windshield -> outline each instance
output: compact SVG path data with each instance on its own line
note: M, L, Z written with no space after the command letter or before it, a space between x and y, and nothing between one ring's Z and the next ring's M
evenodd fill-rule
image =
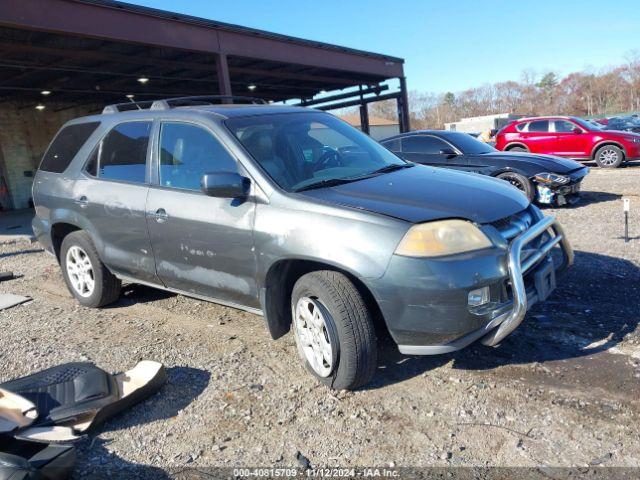
M298 191L314 186L329 186L358 179L411 165L397 157L366 135L329 114L318 112L301 112L233 118L226 120L226 125L258 163L279 186L288 191Z
M497 150L488 144L480 141L466 133L456 132L448 133L442 137L451 142L456 147L465 154L483 154L496 152Z
M579 118L574 117L570 119L575 123L579 125L587 130L602 130L602 127L597 125L594 121L587 121L580 118Z

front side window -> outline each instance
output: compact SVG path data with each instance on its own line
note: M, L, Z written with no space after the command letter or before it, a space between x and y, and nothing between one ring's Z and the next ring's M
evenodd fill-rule
M192 190L200 190L200 182L203 175L208 172L237 171L236 161L231 155L209 131L197 125L175 122L162 123L160 138L160 184L164 186Z
M232 118L224 123L265 172L282 188L288 191L298 191L333 184L354 181L373 175L382 174L390 169L404 168L410 165L399 158L365 134L329 114L318 112L302 112Z
M573 131L577 128L578 128L576 125L571 122L564 120L556 120L555 123L555 131L558 133L573 133Z
M403 152L408 153L431 154L439 154L440 151L444 149L450 149L451 147L444 141L432 136L409 136L402 139L402 148Z
M93 153L97 155L98 171L98 177L103 179L141 183L145 183L146 177L146 166L147 152L152 123L144 121L136 121L119 124L111 130L98 146L98 151ZM87 167L87 171L93 167L91 159Z
M549 121L545 120L541 121L534 121L529 124L528 132L548 132L549 130Z
M62 129L55 138L47 150L40 165L40 170L56 173L61 173L66 169L80 149L101 123L97 122L89 122L77 124L67 126Z

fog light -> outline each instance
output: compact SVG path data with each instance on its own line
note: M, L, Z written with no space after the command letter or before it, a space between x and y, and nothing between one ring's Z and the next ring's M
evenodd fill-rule
M489 288L490 287L486 286L481 288L470 291L468 295L468 306L475 307L483 305L489 302Z

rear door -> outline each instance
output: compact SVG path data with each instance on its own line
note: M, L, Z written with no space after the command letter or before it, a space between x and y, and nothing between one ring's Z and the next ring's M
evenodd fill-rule
M101 258L110 269L122 275L149 282L157 282L154 260L147 229L145 215L146 200L149 187L148 154L152 120L123 122L113 127L103 138L94 149L85 166L81 178L74 187L74 202L77 213L87 219L94 228L93 236Z
M557 147L555 143L556 139L555 133L550 131L550 120L534 120L529 123L525 132L521 132L521 137L524 141L530 152L535 153L553 154Z
M433 135L423 134L425 135L412 135L401 138L402 158L413 162L422 164L453 168L462 168L466 167L466 160L464 156L460 154L454 146L443 140ZM456 154L444 153L445 151L456 152Z
M253 231L255 205L254 201L208 197L200 191L200 181L204 173L227 171L245 174L234 157L213 132L205 125L180 121L165 121L160 124L157 143L154 149L156 182L150 189L147 204L147 222L155 258L158 277L168 287L229 303L259 308L256 280L256 261L254 252Z

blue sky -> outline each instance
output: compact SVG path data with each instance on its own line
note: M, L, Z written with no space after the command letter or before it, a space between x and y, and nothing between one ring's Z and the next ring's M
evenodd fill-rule
M350 47L402 57L406 60L405 67L409 89L430 92L458 91L499 81L520 79L523 70L532 69L541 74L551 70L561 75L587 68L599 69L623 63L630 50L640 50L640 3L636 0L539 0L535 2L503 0L472 1L468 0L408 0L395 2L370 0L128 0L133 3Z

